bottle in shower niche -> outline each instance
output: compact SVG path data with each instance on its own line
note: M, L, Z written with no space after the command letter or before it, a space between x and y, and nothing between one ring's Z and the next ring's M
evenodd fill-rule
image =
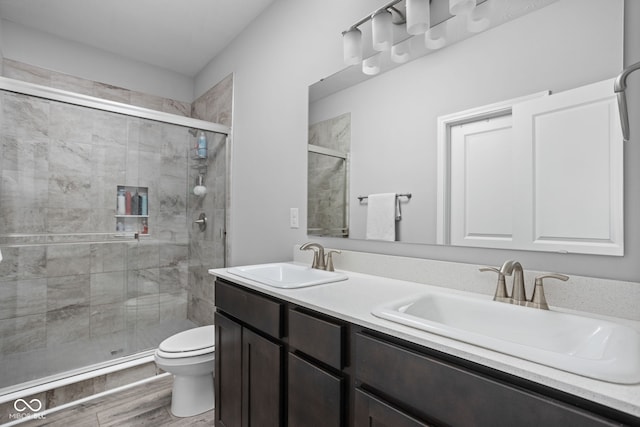
M137 191L136 191L134 195L132 196L132 200L131 204L132 206L131 211L131 215L140 215L139 211L140 207L140 197Z
M144 216L148 215L148 197L146 192L141 192L140 195L140 212L139 214Z
M117 199L117 215L125 215L126 211L126 201L125 192L124 188L118 188Z
M125 215L131 215L131 206L132 196L130 191L126 191L125 194Z
M198 136L197 145L197 153L198 157L203 159L208 157L207 156L207 139L205 134L204 131L200 131Z

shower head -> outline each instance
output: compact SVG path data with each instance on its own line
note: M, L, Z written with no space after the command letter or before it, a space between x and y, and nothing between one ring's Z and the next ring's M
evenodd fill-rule
M198 130L193 128L189 128L191 129L188 129L188 131L191 135L195 137L197 134Z

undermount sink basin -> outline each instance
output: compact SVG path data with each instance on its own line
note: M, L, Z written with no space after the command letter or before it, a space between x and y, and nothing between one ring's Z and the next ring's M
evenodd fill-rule
M301 288L345 280L349 277L343 273L326 271L288 263L270 263L229 268L227 271L232 274L248 279L256 281L269 286L280 288Z
M372 315L398 323L500 352L587 377L615 383L630 384L640 383L640 333L629 327L608 321L566 313L536 309L492 301L489 297L431 292L419 296L385 304L373 310Z

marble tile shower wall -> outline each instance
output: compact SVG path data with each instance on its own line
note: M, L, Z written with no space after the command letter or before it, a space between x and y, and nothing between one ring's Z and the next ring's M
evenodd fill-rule
M340 235L339 231L348 227L347 215L348 193L346 177L348 176L348 162L338 158L309 152L308 159L308 226L311 234L327 234ZM309 126L309 144L332 149L342 153L350 153L350 112Z
M189 266L189 236L191 220L187 218L187 170L189 135L182 127L93 110L6 92L0 94L0 244L11 246L3 249L3 261L0 268L0 355L49 347L79 340L95 338L174 319L186 319ZM5 58L4 71L6 76L149 107L180 114L191 110L184 104L162 100L20 64ZM114 240L102 234L115 232L115 186L124 184L149 187L149 225L151 237L140 242ZM142 296L153 303L131 309L126 302Z
M227 187L229 144L222 135L209 135L209 149L204 183L208 190L206 197L197 197L190 192L188 200L188 217L197 218L200 212L206 213L210 223L205 232L200 232L197 227L191 228L189 243L189 288L188 319L199 325L213 324L213 315L215 308L212 278L206 271L213 266L220 267L225 266L225 240L224 235L230 212L224 207L229 205ZM226 125L231 126L233 83L233 76L229 75L195 101L193 105L193 117ZM198 172L195 168L190 168L189 182L195 183ZM227 245L226 252L231 249Z

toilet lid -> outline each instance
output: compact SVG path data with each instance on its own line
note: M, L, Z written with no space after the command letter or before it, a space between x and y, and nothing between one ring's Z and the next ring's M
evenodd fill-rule
M161 342L159 349L163 352L170 353L189 352L214 347L215 343L215 327L212 325L208 326L200 327L181 332L170 337Z

